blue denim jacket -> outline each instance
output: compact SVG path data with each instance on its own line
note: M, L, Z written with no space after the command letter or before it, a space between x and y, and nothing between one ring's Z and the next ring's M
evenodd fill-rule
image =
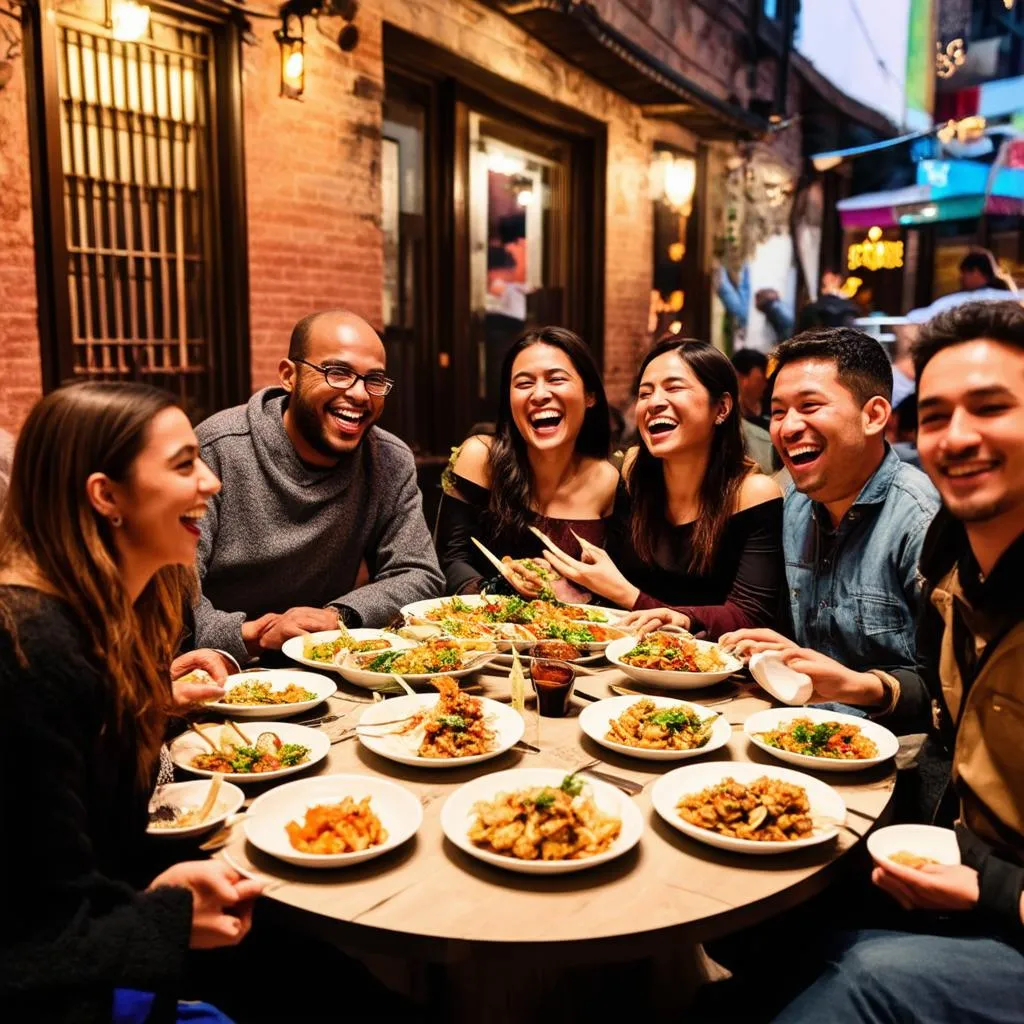
M920 588L918 561L926 530L939 506L938 494L924 473L905 463L887 446L885 457L833 534L827 510L791 487L785 496L783 537L794 639L802 646L819 651L856 670L907 668L915 665L915 626Z

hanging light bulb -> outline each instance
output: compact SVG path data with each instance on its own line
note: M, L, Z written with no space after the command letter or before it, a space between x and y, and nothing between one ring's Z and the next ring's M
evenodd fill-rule
M109 25L114 39L118 41L127 42L139 40L145 35L149 26L151 11L148 6L134 2L134 0L113 0L110 10Z
M304 32L303 19L285 14L282 23L282 28L274 33L275 38L279 44L281 52L281 95L293 99L300 99L304 90ZM298 19L298 35L293 35L289 27Z

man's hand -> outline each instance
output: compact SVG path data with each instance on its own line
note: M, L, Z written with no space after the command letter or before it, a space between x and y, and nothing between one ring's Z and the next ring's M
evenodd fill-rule
M798 649L796 642L771 629L763 628L749 628L732 631L721 635L718 642L721 646L731 648L739 658L747 659L757 653L768 651L781 651Z
M774 303L779 301L779 294L775 289L769 288L759 289L755 294L755 305L758 310L763 313Z
M685 614L666 607L640 610L631 613L623 618L618 625L635 631L638 636L642 637L651 632L660 629L666 625L674 625L684 629L689 630L691 623L690 617Z
M886 861L873 869L872 882L895 899L907 910L962 911L973 909L978 903L980 890L977 870L963 865L925 865L921 870Z
M339 629L339 616L337 610L309 607L295 607L277 617L276 621L259 636L259 647L264 650L279 650L286 640L304 633Z
M781 660L789 667L810 677L819 700L836 701L856 706L875 707L883 705L886 699L886 691L880 679L872 673L861 673L847 668L838 662L816 651L795 647L780 651Z
M181 655L171 663L171 673L174 704L181 710L222 697L225 691L222 684L237 667L219 652L207 649L200 649ZM204 673L210 678L187 678L193 673Z
M267 613L254 620L248 620L243 623L241 629L241 636L248 652L251 657L257 657L261 650L260 638L270 629L274 626L280 617L278 613Z

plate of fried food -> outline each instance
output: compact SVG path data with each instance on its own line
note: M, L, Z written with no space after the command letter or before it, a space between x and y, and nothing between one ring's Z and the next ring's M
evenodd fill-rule
M362 774L336 774L301 780L276 787L254 800L246 816L244 825L246 838L259 850L283 861L303 867L332 868L346 866L380 856L404 843L416 833L423 820L422 803L413 793L393 781Z
M721 748L730 740L732 728L724 717L699 705L663 696L619 696L590 703L579 715L579 724L584 733L600 745L621 754L642 759L666 761L690 759Z
M300 664L314 669L339 671L342 663L351 654L373 653L398 648L408 648L415 646L414 642L389 631L365 628L355 628L351 630L339 629L305 633L287 640L281 649L286 656Z
M931 865L955 865L961 863L961 856L956 834L953 830L934 826L917 824L902 824L884 827L870 833L867 838L867 848L874 861L879 864L889 861L918 870Z
M468 640L445 637L438 637L404 647L367 653L350 653L338 668L342 676L354 685L369 689L394 689L394 675L400 676L408 685L430 684L435 676L442 674L456 679L470 675L487 665L498 654L495 642L484 640Z
M712 846L737 852L765 855L780 854L830 841L838 835L838 826L845 823L846 807L840 795L830 786L806 774L780 767L769 767L747 762L715 762L683 766L662 776L651 789L653 808L668 824L692 838Z
M166 784L158 787L150 800L147 833L168 838L188 838L207 832L220 825L240 809L245 799L245 794L239 787L223 781L223 776L217 775L211 781L199 780Z
M749 740L761 749L782 761L818 771L856 771L879 764L895 756L899 749L899 740L890 730L868 719L817 708L801 707L788 709L770 709L751 715L744 724L744 731Z
M607 659L637 681L665 689L695 689L721 682L742 669L742 663L715 643L696 639L684 631L676 632L658 629L639 639L628 637L609 644L605 652Z
M332 680L321 674L287 670L266 670L258 672L244 672L229 676L224 685L227 692L220 700L206 703L204 708L234 717L260 719L290 717L315 707L336 692L337 688Z
M643 831L643 821L639 809L621 791L601 781L569 774L558 768L511 769L483 776L463 785L447 798L441 813L441 826L447 838L468 855L506 870L530 874L562 874L587 869L613 860L635 847Z
M241 727L236 723L229 721L222 724L193 724L189 731L178 736L170 745L170 756L175 765L194 774L206 776L226 774L237 783L259 782L279 778L302 771L326 757L331 746L327 734L317 729L286 722L262 722Z
M542 599L529 600L521 597L480 594L459 596L416 602L401 608L407 624L405 633L415 630L417 636L426 636L426 629L438 635L470 639L491 639L507 650L511 645L521 649L542 640L561 640L590 653L604 650L611 641L629 636L627 632L614 626L626 613L613 609Z
M521 715L509 706L493 700L463 693L455 679L442 675L432 680L439 693L397 697L369 706L364 710L357 727L357 735L361 744L378 755L403 764L431 768L460 767L497 757L509 749L522 738L524 723Z

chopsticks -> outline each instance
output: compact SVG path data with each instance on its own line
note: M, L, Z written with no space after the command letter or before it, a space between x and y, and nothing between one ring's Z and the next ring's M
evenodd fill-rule
M211 749L215 753L220 753L218 746L199 728L198 724L189 721L189 728L201 738Z
M531 524L528 528L541 542L548 550L557 555L575 561L552 541L542 532Z
M475 537L471 537L472 542L498 571L504 579L508 579L509 573L508 567L481 542Z
M206 798L199 812L197 820L197 824L204 822L214 808L224 777L220 772L214 775Z

